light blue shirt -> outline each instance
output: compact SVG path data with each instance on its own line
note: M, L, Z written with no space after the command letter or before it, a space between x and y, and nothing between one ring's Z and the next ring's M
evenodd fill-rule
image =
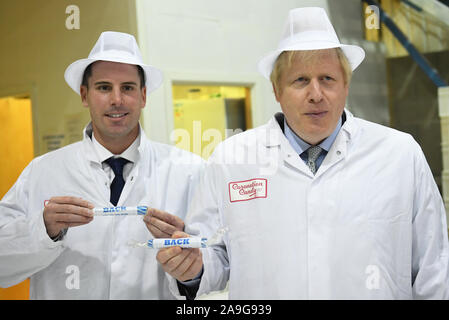
M300 156L303 161L307 163L308 159L308 155L306 151L311 145L306 142L297 135L288 125L284 116L284 133L286 137L290 144L293 148ZM318 169L331 147L338 133L342 126L342 119L341 116L335 129L330 136L323 140L319 145L323 150L319 156L316 161L316 168Z

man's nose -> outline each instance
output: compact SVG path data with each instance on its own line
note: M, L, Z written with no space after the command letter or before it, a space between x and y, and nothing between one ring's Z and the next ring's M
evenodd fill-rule
M313 79L310 81L309 90L309 95L308 99L310 103L319 103L323 99L323 95L322 90L320 83L318 79Z
M118 106L122 104L122 93L120 89L121 88L113 88L111 94L111 105L116 105Z

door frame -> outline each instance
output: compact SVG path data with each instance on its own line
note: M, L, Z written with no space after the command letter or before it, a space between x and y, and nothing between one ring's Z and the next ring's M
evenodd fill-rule
M172 144L169 138L171 133L174 129L173 102L173 97L172 88L173 84L180 85L184 84L203 85L230 86L235 86L248 87L250 91L251 107L251 122L253 128L259 125L263 122L263 113L261 97L262 96L263 80L261 77L250 74L234 74L212 73L193 73L164 70L164 80L162 86L147 98L149 102L150 106L147 110L143 112L143 125L147 133L150 137L155 136L157 140L166 143ZM162 123L156 129L151 127L151 122L154 126L155 121L149 118L159 119Z

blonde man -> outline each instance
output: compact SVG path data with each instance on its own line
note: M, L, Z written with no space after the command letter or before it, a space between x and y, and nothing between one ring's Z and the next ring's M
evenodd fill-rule
M290 11L284 35L277 49L260 61L259 69L264 76L272 81L274 92L282 110L265 125L230 138L217 147L207 166L205 176L193 201L186 222L186 232L208 238L220 227L230 228L220 245L205 250L173 248L160 250L157 257L166 272L180 281L200 282L197 295L224 288L229 279L229 297L233 299L445 299L449 297L448 240L444 205L430 170L419 146L410 135L354 117L345 107L351 73L364 59L364 51L360 47L341 44L324 10L320 8L301 8ZM175 237L186 235L178 232Z

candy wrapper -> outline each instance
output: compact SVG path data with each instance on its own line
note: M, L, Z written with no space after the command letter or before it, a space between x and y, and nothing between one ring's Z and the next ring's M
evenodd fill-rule
M171 247L178 246L184 248L205 248L216 245L220 243L224 235L228 230L227 226L224 228L220 228L210 239L197 237L175 238L165 238L151 239L146 242L140 242L133 240L127 243L129 246L136 247L146 247L154 249L158 249Z
M147 211L148 207L146 206L141 206L129 207L123 206L119 206L117 207L103 207L105 208L99 207L93 208L92 211L93 211L95 216L114 216L135 215L145 215Z

